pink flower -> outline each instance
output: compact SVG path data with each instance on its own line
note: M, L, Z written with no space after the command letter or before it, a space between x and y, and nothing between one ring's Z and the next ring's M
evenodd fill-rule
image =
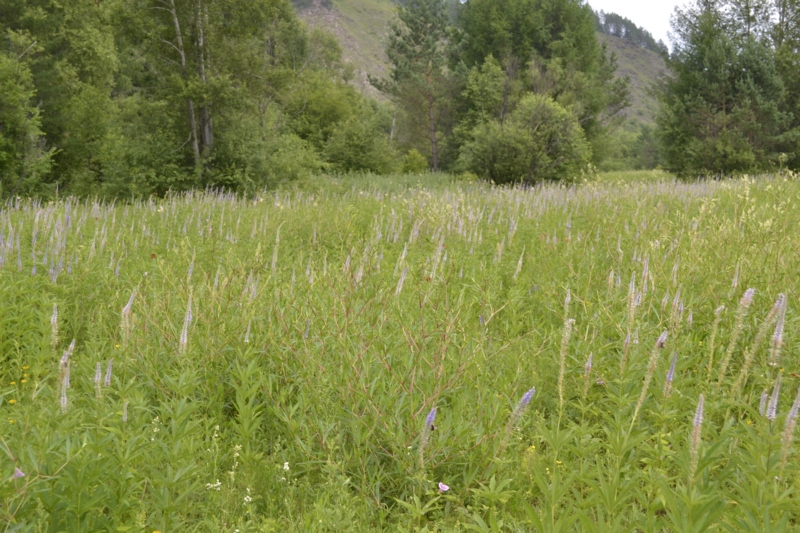
M25 474L17 467L15 467L15 469L14 473L11 478L12 480L17 479L24 477L25 477Z
M445 484L441 482L438 483L439 492L442 493L449 491L450 487Z

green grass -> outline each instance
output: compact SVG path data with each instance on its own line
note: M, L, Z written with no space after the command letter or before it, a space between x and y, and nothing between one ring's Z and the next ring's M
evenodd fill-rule
M643 182L607 177L578 187L498 188L427 174L377 182L368 177L321 178L316 190L274 191L247 199L206 192L118 205L72 200L46 204L13 199L0 210L0 517L6 531L797 531L800 475L790 412L797 390L800 184L784 177L687 184L659 177ZM759 413L762 392L772 393L782 375L774 420ZM784 311L769 312L781 292L787 296L781 352L772 337ZM740 299L748 286L757 289L752 304L737 320ZM703 424L692 428L700 395L704 396ZM666 380L673 354L677 354L674 382ZM59 362L74 338L76 347L65 365ZM109 360L114 359L109 384L104 384ZM535 386L529 406L518 403ZM435 407L434 430L425 425Z

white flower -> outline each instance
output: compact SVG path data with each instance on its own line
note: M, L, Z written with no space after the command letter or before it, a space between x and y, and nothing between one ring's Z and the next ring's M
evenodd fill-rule
M284 471L288 471L290 468L289 469L289 464L288 462L284 462L283 469Z

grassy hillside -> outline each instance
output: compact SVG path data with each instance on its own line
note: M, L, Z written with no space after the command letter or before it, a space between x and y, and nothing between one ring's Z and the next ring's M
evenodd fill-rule
M388 24L396 8L390 0L295 0L295 5L301 17L312 27L322 27L334 33L338 38L342 46L345 60L351 62L356 68L356 84L369 94L377 97L377 91L367 82L367 74L380 77L388 74L388 61L384 52L385 46L384 38L388 29Z
M608 50L616 54L618 67L617 74L622 77L626 76L630 78L630 82L632 106L627 111L628 116L632 121L647 123L652 122L657 108L657 100L649 94L650 87L657 78L666 73L666 65L662 57L658 54L633 43L614 36L596 33L599 43L607 45Z

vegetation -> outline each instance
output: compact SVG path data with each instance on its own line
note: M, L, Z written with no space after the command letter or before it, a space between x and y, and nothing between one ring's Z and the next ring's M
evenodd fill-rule
M604 34L614 36L624 40L629 41L643 48L663 55L668 54L668 49L665 43L661 40L657 41L646 29L638 27L635 23L625 17L612 12L607 13L601 10L595 13L596 25L597 31Z
M800 30L798 15L800 5L792 1L774 3L746 0L707 1L703 0L675 13L673 28L677 41L668 62L672 76L664 80L660 88L661 107L657 123L666 168L687 177L761 171L785 167L798 168L798 137L797 92L793 82L797 69L780 60L788 56L797 57L797 48L787 53L788 44Z
M288 191L245 197L208 191L120 204L70 198L45 204L32 200L9 200L0 212L0 415L0 512L6 530L257 531L617 531L796 530L800 476L795 440L798 347L794 306L800 285L793 254L800 228L798 182L782 177L684 184L666 178L646 183L591 183L575 187L496 188L440 176L377 177L385 189L364 178L311 180L320 192Z

